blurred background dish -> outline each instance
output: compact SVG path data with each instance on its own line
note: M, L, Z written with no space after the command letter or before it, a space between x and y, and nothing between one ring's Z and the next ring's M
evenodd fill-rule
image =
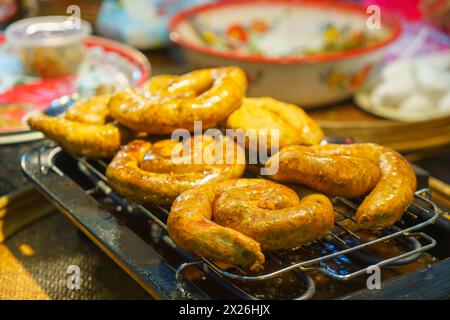
M196 68L208 66L237 65L246 70L250 78L249 96L271 96L284 101L296 103L305 106L317 106L332 103L350 97L364 82L374 65L381 60L385 47L397 38L401 30L400 26L396 19L383 10L382 28L368 29L366 8L353 4L338 2L303 1L299 2L266 0L260 1L252 1L244 0L202 5L183 11L174 17L170 25L172 40L182 47L191 66Z
M386 51L384 59L375 69L365 86L356 93L355 99L345 101L328 107L310 111L310 115L318 121L327 135L346 136L351 136L358 141L365 142L371 141L386 145L404 153L408 153L408 159L413 161L422 158L448 151L450 142L450 116L441 114L437 117L432 118L437 105L430 105L430 111L422 112L421 119L414 119L409 114L409 106L405 104L406 109L399 113L393 107L389 114L385 113L381 114L379 109L367 104L370 102L370 89L380 83L380 78L385 66L394 66L406 60L414 61L418 58L437 55L445 59L445 52L450 52L450 46L449 35L434 26L417 19L415 20L402 20L402 35ZM390 82L396 90L390 92L389 97L397 97L412 96L415 92L415 84L407 91L403 85L398 85L403 81L398 75ZM414 7L414 1L409 2L395 0L388 2L393 5ZM437 74L442 74L442 67L440 72L433 73L431 84L441 86L443 82L437 83ZM395 71L396 67L387 72L387 78ZM403 94L397 91L402 88ZM385 4L388 0L379 2ZM397 117L391 115L394 111ZM408 116L410 121L405 121ZM432 116L428 118L423 115ZM445 6L441 9L445 11ZM444 4L445 0L440 2Z
M166 46L168 42L168 23L170 18L179 11L195 5L211 2L211 0L173 0L169 1L159 0L109 0L102 3L97 19L96 30L99 35L117 40L126 43L139 49L156 49Z
M401 59L388 64L382 69L381 74L370 81L355 96L356 103L364 110L384 118L401 121L423 121L446 117L450 119L450 50L440 52L414 58Z
M397 121L379 118L354 107L352 104L344 103L325 109L317 109L319 110L309 113L320 125L327 136L348 136L352 137L359 142L372 142L382 144L403 153L417 153L417 157L422 157L441 152L448 149L450 142L450 117L444 117L428 120L411 122Z
M37 16L60 15L67 15L71 13L66 10L72 5L77 5L80 9L82 19L88 22L92 25L96 25L95 24L102 0L98 0L32 0L22 0L21 3L26 15L29 16Z
M2 28L6 23L12 19L17 12L18 11L18 7L15 1L11 0L5 0L0 2L0 28Z
M76 73L83 60L85 52L85 48L82 44L87 35L92 32L90 24L80 19L76 21L66 16L45 16L23 19L15 22L8 26L5 33L7 43L18 57L20 58L23 72L27 75L31 76L48 77L55 77L71 75Z
M0 86L0 144L10 141L19 142L11 135L27 133L27 137L24 136L20 139L27 139L33 136L28 134L28 129L23 120L24 116L30 112L43 111L55 99L76 93L78 97L85 97L120 90L130 86L137 86L143 83L150 75L150 65L146 57L136 49L117 42L89 35L84 41L85 57L76 75L48 78L44 78L24 75L20 59L12 52L8 48L5 43L5 37L0 35Z

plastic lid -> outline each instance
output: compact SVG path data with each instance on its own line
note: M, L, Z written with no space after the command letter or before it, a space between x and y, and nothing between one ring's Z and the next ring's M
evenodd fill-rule
M91 33L92 29L89 23L83 20L76 21L73 17L67 16L44 16L42 17L37 17L20 20L9 25L5 32L6 38L9 43L22 46L56 46L75 43L83 41L85 37Z

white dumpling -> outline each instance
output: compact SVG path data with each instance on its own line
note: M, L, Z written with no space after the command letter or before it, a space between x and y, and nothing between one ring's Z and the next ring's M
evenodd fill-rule
M426 94L435 99L450 91L450 73L444 69L436 65L429 63L421 63L416 65L416 77L417 83L421 91Z
M400 104L400 110L404 111L405 112L420 112L431 111L433 108L433 104L431 99L424 95L419 93L413 93Z
M415 81L410 78L398 78L400 79L384 82L377 86L372 92L371 96L371 100L374 105L382 105L388 107L396 108L409 96L414 92L416 88Z
M439 100L438 105L438 110L441 112L446 113L450 112L450 92L449 92L446 94Z
M413 78L413 64L411 60L404 59L406 60L401 60L393 62L387 65L383 70L381 75L383 80L385 81L389 81L394 80L400 78Z

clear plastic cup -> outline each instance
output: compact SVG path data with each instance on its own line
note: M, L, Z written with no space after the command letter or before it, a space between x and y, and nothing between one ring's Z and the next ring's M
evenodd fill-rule
M55 77L71 75L76 73L83 59L84 53L83 40L92 32L92 28L88 22L73 17L63 16L44 16L24 19L9 25L5 32L7 44L18 54L22 62L24 71L27 75L43 77Z

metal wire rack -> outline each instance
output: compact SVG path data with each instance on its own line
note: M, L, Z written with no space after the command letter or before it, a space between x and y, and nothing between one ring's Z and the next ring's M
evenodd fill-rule
M322 273L338 281L346 281L365 273L374 266L385 267L410 263L419 257L423 252L432 248L436 245L436 241L426 234L417 230L433 223L439 217L439 209L430 199L430 192L427 188L416 192L414 201L405 213L403 217L409 217L412 223L405 223L404 219L395 225L384 230L372 239L365 240L344 225L346 221L354 221L353 216L358 204L347 199L336 197L332 199L335 204L335 209L337 216L334 228L327 237L312 242L307 246L318 252L318 256L313 258L304 260L295 255L297 249L280 252L269 252L265 253L267 257L277 262L280 267L276 270L255 275L249 274L237 266L227 270L220 268L210 260L202 257L194 258L190 254L191 260L180 265L177 270L176 275L181 295L185 294L182 282L182 272L185 267L192 265L198 265L208 272L212 271L223 280L228 279L253 282L271 279L288 272L295 272L305 279L305 291L298 299L312 298L316 289L314 282L307 272L313 271ZM95 184L95 188L85 191L89 194L100 191L127 212L138 212L148 217L163 229L167 231L166 220L169 213L169 209L155 204L151 210L132 201L124 199L114 192L108 184L104 173L108 164L101 160L94 160L82 158L76 158L79 171ZM403 241L405 250L399 254L385 259L379 259L363 252L365 248L387 241ZM53 164L53 155L61 151L60 147L55 147L50 156L43 159L39 158L39 165L41 172L45 174L50 169L62 176L63 172ZM370 262L368 266L355 270L342 272L338 265L344 263L352 264L352 258L358 258ZM172 247L177 248L166 234L163 240ZM50 144L43 144L41 148L49 148Z

